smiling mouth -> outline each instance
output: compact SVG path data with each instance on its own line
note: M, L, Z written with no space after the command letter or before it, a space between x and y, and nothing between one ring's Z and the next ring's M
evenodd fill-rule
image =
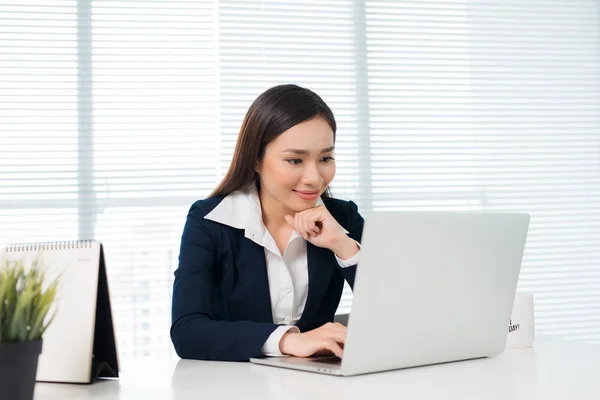
M304 191L294 190L295 192L307 195L315 195L319 193L319 191Z
M320 192L318 191L303 191L293 190L297 195L303 199L308 200L312 200L316 199L319 195Z

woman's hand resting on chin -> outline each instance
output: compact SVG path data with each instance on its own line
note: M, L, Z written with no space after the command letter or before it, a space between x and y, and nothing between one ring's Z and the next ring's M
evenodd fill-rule
M286 220L298 234L302 235L309 242L316 246L331 249L341 260L349 259L359 251L359 247L354 240L347 236L346 232L339 223L335 220L324 206L319 206L299 212L292 216L288 215L284 217Z

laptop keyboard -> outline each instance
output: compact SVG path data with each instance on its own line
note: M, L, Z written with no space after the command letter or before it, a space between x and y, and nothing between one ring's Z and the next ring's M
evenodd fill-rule
M341 359L335 356L334 356L329 357L317 358L310 361L320 363L326 364L333 365L341 365Z

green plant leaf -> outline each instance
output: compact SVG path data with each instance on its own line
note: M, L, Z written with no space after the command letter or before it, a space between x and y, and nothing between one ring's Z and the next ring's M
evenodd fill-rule
M56 312L43 324L54 302L60 277L49 283L44 291L46 281L45 273L39 265L39 260L35 259L28 268L25 268L23 260L13 261L1 261L0 266L0 343L36 340L40 339L49 325L54 319Z
M57 288L57 281L55 281L46 292L41 295L39 301L40 307L35 310L32 316L31 320L31 324L32 328L28 337L28 340L35 340L39 339L45 330L47 326L53 320L56 313L51 317L45 327L44 324L44 320L49 310L52 305L52 300L55 296Z

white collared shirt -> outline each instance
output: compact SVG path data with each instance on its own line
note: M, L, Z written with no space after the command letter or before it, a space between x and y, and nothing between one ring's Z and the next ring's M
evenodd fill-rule
M284 333L290 330L300 331L293 324L301 318L306 302L308 291L308 275L307 242L301 235L293 231L286 248L282 255L274 239L263 223L260 200L255 185L250 185L247 189L237 191L225 197L205 218L238 229L244 229L245 237L264 247L273 320L275 324L281 325L269 337L262 348L263 354L273 356L282 355L279 349L279 342ZM357 265L360 251L348 260L342 260L335 255L338 264L342 267ZM320 197L316 204L324 206Z

